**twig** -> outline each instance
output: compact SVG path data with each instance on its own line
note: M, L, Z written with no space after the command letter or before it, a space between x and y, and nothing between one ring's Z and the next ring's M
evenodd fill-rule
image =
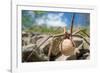
M89 37L90 37L86 32L82 31L83 33Z
M84 39L87 44L90 45L89 41L86 41L88 40L81 35L75 34L76 35L71 35L74 36L79 37Z
M50 43L50 45L48 53L48 57L50 57L53 45L53 38Z
M50 36L46 39L37 47L35 48L37 49L42 45L46 42L44 41L46 41L52 36ZM26 60L28 61L28 60L32 55L34 51L34 49L33 49L29 56L28 56Z

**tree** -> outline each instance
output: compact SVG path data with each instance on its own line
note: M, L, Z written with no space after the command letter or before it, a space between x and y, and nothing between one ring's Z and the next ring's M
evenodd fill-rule
M40 17L45 13L47 12L43 11L36 11L26 10L22 10L22 29L28 28L32 26L34 22L36 24L35 20ZM34 18L33 16L34 14Z

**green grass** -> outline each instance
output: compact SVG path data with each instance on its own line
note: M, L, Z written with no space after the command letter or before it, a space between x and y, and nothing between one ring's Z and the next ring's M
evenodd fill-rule
M58 34L63 32L63 29L62 28L52 27L40 26L34 25L34 26L27 29L24 29L24 31L29 32L36 32L44 34Z
M38 25L33 25L32 27L28 28L27 28L21 31L31 32L35 32L43 34L47 34L51 35L54 34L58 34L63 33L63 28L59 27L48 27L45 25L40 26ZM87 27L83 27L77 28L82 30L85 32L89 35L90 35L90 29L88 25ZM73 32L77 30L77 29L75 26L73 29ZM85 35L84 34L80 32L80 34L82 34L83 36L87 36ZM69 29L68 28L68 30L69 30Z

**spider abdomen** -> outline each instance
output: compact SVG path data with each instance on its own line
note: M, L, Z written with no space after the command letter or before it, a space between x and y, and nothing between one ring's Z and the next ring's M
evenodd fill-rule
M62 45L62 49L61 50L62 54L67 55L65 56L72 55L73 55L75 49L73 45L71 40L69 39L65 39L64 41L63 39Z

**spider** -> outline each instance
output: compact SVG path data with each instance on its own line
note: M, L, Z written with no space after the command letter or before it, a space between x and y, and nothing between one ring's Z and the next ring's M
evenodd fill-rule
M56 46L56 50L59 50L61 52L61 54L65 55L65 56L73 55L77 47L76 46L77 46L77 44L75 43L75 41L73 40L74 35L75 37L82 38L89 45L90 45L89 42L87 41L87 39L82 36L78 34L78 35L76 33L79 33L81 30L77 30L77 31L73 32L73 23L74 23L74 18L75 18L75 12L72 17L72 15L71 26L70 26L70 32L66 31L66 27L63 28L63 34L52 36L51 35L38 46L36 47L36 49L39 49L41 47L41 45L43 45L49 38L53 38L54 39L55 37L60 37L63 36L63 39L62 40L60 40L60 43L59 42L56 42L60 44L55 44L56 43L51 41L51 43L49 44L48 54L47 54L47 57L48 57L48 62L50 60L50 56L51 56L52 51L55 51L55 49L53 48L53 46ZM34 52L34 50L32 50L32 51L27 58L28 61ZM83 32L85 35L87 35L89 39L89 35ZM81 47L81 45L78 45L78 48L80 48ZM54 52L55 56L57 52ZM60 47L60 49L57 48ZM45 47L43 49L45 49ZM42 57L41 59L43 59ZM58 38L59 41L59 38ZM59 45L59 46L56 45ZM82 46L83 46L83 45ZM40 52L41 53L41 52ZM43 53L43 52L42 52Z
M66 25L63 29L63 35L61 36L65 36L64 37L60 44L60 50L61 54L65 55L66 56L73 55L77 47L76 47L76 43L74 42L73 37L74 36L78 37L79 38L84 38L82 39L86 41L85 42L89 45L89 43L85 38L80 35L75 35L75 32L73 36L73 25L75 16L75 14L73 14L71 23L70 32L67 32L66 29ZM49 58L51 54L51 50L53 50L52 47L49 48L48 56ZM77 30L76 32L75 30L76 33L81 32ZM89 38L89 35L85 33L83 34L86 34ZM52 42L51 45L50 46L52 46ZM79 46L81 45L77 45ZM81 47L78 47L79 48Z

